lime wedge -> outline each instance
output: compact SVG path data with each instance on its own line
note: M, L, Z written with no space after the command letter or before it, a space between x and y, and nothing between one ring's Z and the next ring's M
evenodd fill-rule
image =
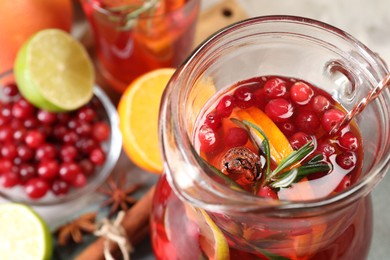
M94 75L94 71L92 63L84 47L67 33L57 29L46 29L35 34L22 46L17 55L14 68L15 77L21 94L34 105L40 108L51 111L68 111L77 109L88 102L92 97L93 93Z
M50 232L46 224L30 207L20 204L2 204L0 207L0 236L1 240L0 245L0 259L26 259L35 260L50 259L52 251L52 240Z

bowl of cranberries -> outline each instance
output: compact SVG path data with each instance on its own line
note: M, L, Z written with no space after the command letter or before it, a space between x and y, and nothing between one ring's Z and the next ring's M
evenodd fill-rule
M115 108L103 90L95 85L93 98L85 105L74 111L61 113L51 112L36 108L25 99L19 92L16 84L11 83L0 87L0 196L12 201L36 205L52 205L69 201L92 192L105 181L116 163L121 151L121 137L118 127L118 119Z

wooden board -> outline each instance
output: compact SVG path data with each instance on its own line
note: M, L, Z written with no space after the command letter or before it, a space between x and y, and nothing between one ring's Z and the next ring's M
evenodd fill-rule
M248 18L247 14L241 6L233 0L222 0L221 2L203 11L200 15L198 22L196 34L195 39L195 44L196 46L212 34L222 28L239 21Z

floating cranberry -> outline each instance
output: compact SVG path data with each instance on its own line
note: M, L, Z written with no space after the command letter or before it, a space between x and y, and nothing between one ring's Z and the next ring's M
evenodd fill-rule
M206 125L204 125L200 128L198 136L200 143L200 149L205 152L211 152L216 150L220 142L220 141L219 137L215 131Z
M229 95L225 95L225 96L221 98L216 107L216 113L222 118L230 116L232 112L235 105L234 97Z
M264 86L265 94L271 98L275 98L282 97L286 94L287 89L286 88L286 82L283 80L279 78L272 78L267 81Z
M289 137L296 132L296 127L292 122L288 121L280 123L278 123L278 126L279 128L285 136Z
M351 175L347 174L349 175L345 175L336 188L335 191L338 192L342 191L350 187L352 183L351 180Z
M49 189L49 184L44 180L40 178L33 178L28 181L25 186L25 191L28 196L32 199L36 199L41 198L46 194Z
M268 186L262 186L259 190L257 194L258 196L266 198L278 199L278 195L277 194L273 189Z
M20 179L18 174L14 172L10 171L10 172L5 173L1 175L0 176L0 185L1 185L5 188L9 188L14 187L14 186L19 184L20 183Z
M96 165L103 165L104 161L105 163L106 156L105 152L100 148L94 148L90 153L89 157L90 161L94 163Z
M350 170L351 169L355 166L356 162L356 155L352 152L343 152L345 153L338 154L336 157L336 161L338 165L342 168L346 170Z
M358 147L358 141L355 135L351 132L347 132L338 138L339 145L343 148L350 151L355 151Z
M320 95L313 97L313 98L311 102L311 106L313 110L314 111L319 114L325 111L330 107L330 103L328 99L325 97L321 95Z
M310 141L312 141L312 138L307 134L303 132L297 132L289 138L290 145L291 145L294 150L297 150L303 146Z
M308 134L313 134L319 129L320 125L320 120L315 112L311 111L302 111L296 115L295 120L294 119L295 124L299 130L304 132Z
M59 171L59 166L56 160L47 160L40 162L37 168L37 172L38 176L42 177L42 178L47 180L51 180L55 179L58 175Z
M235 90L233 95L234 95L237 107L242 108L240 109L245 109L255 105L256 101L255 96L252 89L246 86L241 86L243 87L240 87Z
M77 174L81 172L81 170L80 168L76 163L72 162L65 162L60 165L59 172L60 178L69 183L72 183L74 180Z
M299 105L305 105L309 103L314 94L314 92L310 86L302 82L297 82L291 87L290 92L290 97L292 101Z
M57 117L55 113L44 110L39 110L37 114L37 119L44 124L49 125L53 124L57 119Z
M216 130L222 125L222 122L221 117L214 112L210 112L210 113L206 115L205 121L204 123L211 128L211 129Z
M293 112L293 108L290 102L287 100L283 98L278 98L269 101L265 108L265 112L268 116L272 120L275 122L284 122L286 121L292 116Z
M328 142L330 141L326 141L318 143L316 151L319 153L323 154L326 157L328 157L334 154L335 154L336 150L334 146L333 145Z
M326 132L330 132L333 128L338 123L342 120L344 116L344 112L341 111L337 109L330 109L326 111L325 112L321 120L321 124L324 129Z
M81 172L77 174L73 182L72 183L73 186L79 188L84 187L86 185L87 181L87 180L86 176L82 173Z
M231 127L233 128L229 128L225 136L224 137L224 141L227 147L236 147L245 145L247 142L249 137L247 132L245 129L238 127Z
M30 148L34 148L35 149L42 145L45 141L45 136L39 131L35 130L31 130L27 132L25 138L25 142Z
M255 96L256 102L255 106L262 110L264 110L266 105L268 101L267 96L266 96L264 88L260 88L256 90L255 90L254 94Z
M67 182L60 179L57 179L52 182L51 189L54 194L58 196L59 195L64 195L68 193L70 188L70 186Z
M101 121L96 123L95 123L92 128L92 135L94 139L100 142L108 140L110 134L110 130L109 125L105 122Z

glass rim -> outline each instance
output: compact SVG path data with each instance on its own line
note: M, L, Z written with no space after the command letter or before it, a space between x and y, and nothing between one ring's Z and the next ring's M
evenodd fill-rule
M362 197L370 192L390 168L390 154L388 154L383 161L382 165L376 168L371 167L359 181L346 190L331 196L316 199L301 201L278 201L270 204L267 199L250 194L246 194L230 189L224 185L213 181L212 185L219 188L211 191L214 195L237 199L233 202L243 202L243 208L228 207L229 211L236 209L240 212L247 211L254 212L259 210L263 212L269 210L293 210L322 208L326 206L333 209L342 207ZM274 15L270 16L263 16L251 18L235 23L216 32L203 42L199 46L189 57L176 72L167 86L174 85L173 81L177 78L183 77L188 80L188 75L182 71L191 70L191 66L199 61L199 56L203 55L203 52L208 52L208 48L226 35L232 35L233 32L258 23L293 23L308 26L313 26L342 38L342 40L352 44L356 49L372 58L383 72L387 70L383 61L378 58L376 54L363 44L345 31L323 22L308 18L296 16ZM172 121L175 134L175 138L180 139L179 147L178 151L189 151L188 148L193 146L190 138L186 132L180 124L184 119L184 102L170 102L169 106L173 106L168 109L174 117ZM213 205L209 205L198 200L192 201L196 204L209 210L220 210L223 206ZM185 162L196 162L195 156L191 152L181 153ZM165 148L162 144L165 167L168 167L167 172L170 170ZM168 173L168 180L174 190L179 191L169 173ZM175 192L186 200L192 200L180 192ZM179 92L179 89L175 89L170 92ZM186 87L181 85L181 89ZM196 166L201 168L199 164ZM178 96L181 94L174 94Z

